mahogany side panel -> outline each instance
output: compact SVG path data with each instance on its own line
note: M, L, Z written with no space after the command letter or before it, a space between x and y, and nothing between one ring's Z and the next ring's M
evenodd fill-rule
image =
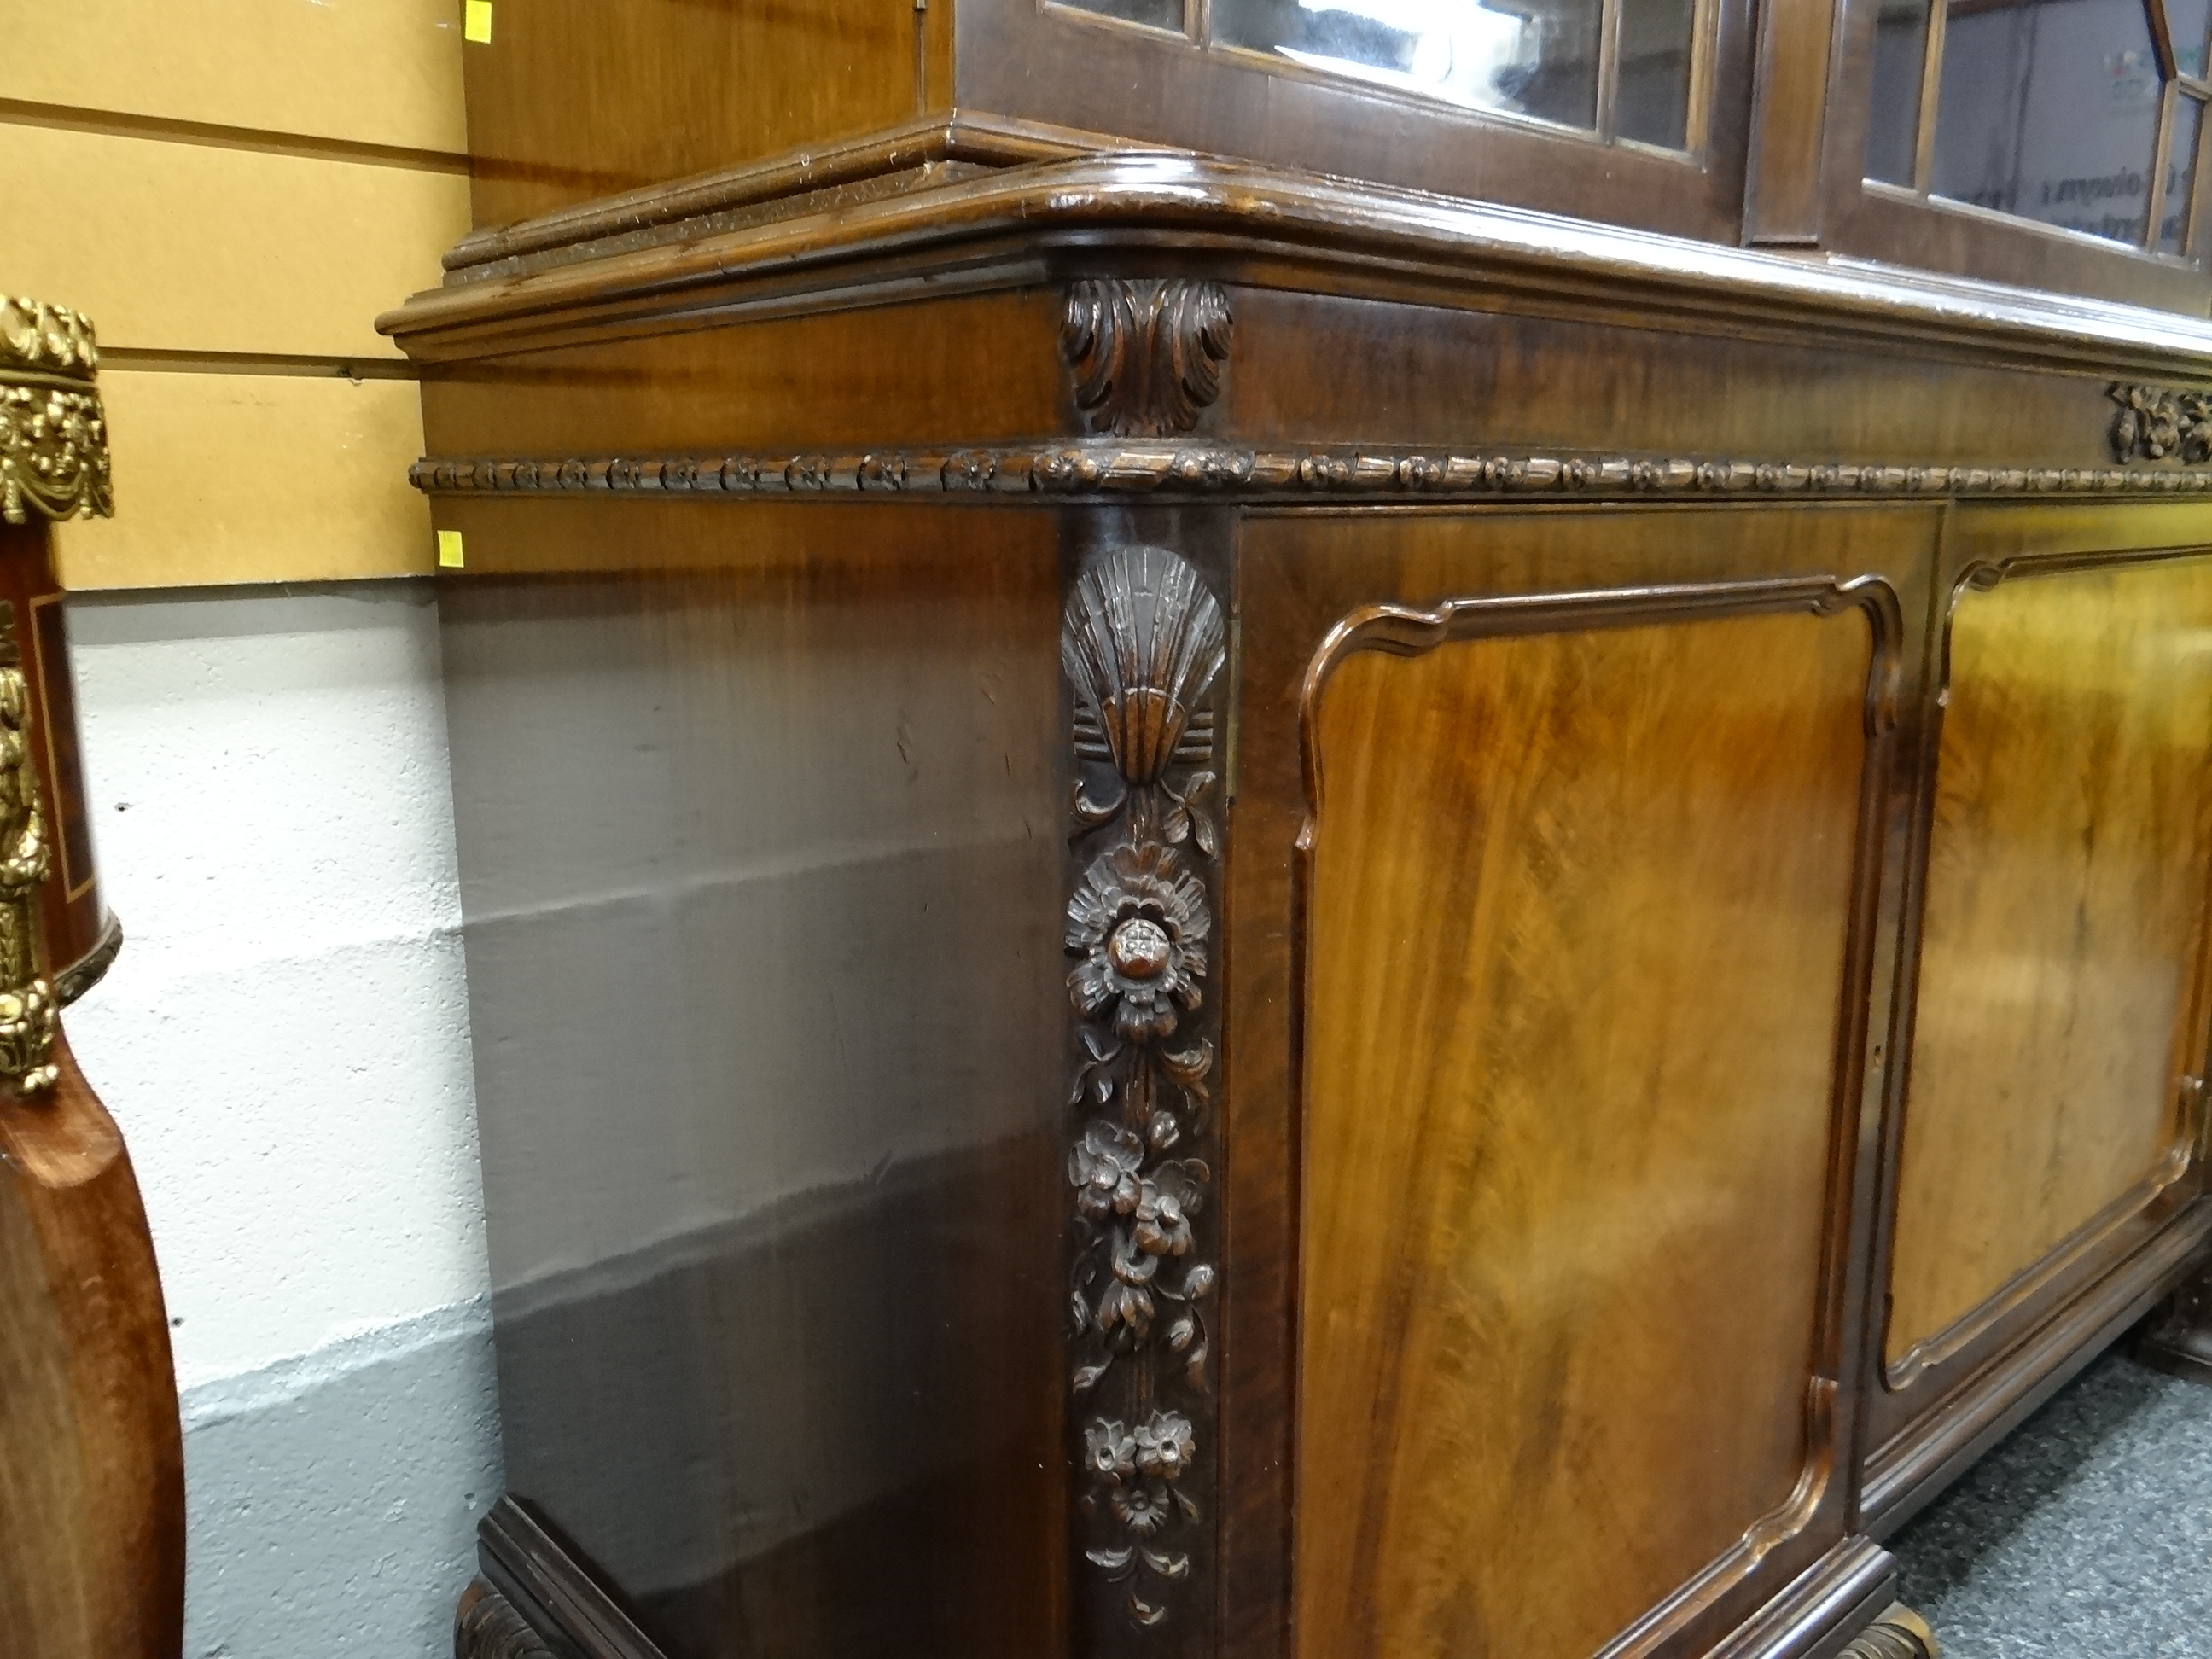
M465 67L476 223L488 227L823 140L899 125L921 112L916 58L927 15L918 9L873 0L772 0L771 4L696 3L696 0L633 0L617 7L597 0L532 0L495 7L492 40L467 47Z
M490 503L465 520L469 565L442 586L441 619L507 1483L670 1659L898 1652L1032 1659L1066 1628L1069 1513L1060 1250L1066 1207L1061 860L1068 767L1060 677L1060 562L1049 515L922 514L890 507L750 512L616 501ZM498 571L620 557L633 568L547 577Z

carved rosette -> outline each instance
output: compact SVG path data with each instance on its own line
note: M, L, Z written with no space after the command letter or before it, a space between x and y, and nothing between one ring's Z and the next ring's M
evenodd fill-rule
M1217 283L1186 278L1140 281L1104 279L1078 282L1068 289L1062 325L1062 353L1074 375L1076 400L1092 431L1120 436L1165 436L1189 431L1218 396L1232 338L1233 323L1226 294Z
M2111 436L2116 458L2121 461L2176 459L2188 465L2212 461L2212 393L2124 384L2112 386L2107 394L2119 407Z
M1074 690L1073 886L1065 913L1069 990L1078 1026L1067 1100L1076 1121L1066 1173L1073 1192L1072 1324L1080 1480L1079 1542L1093 1582L1111 1593L1117 1620L1146 1631L1168 1619L1176 1592L1210 1559L1208 1516L1212 1494L1208 1306L1217 1279L1206 1217L1212 1182L1209 1091L1216 1054L1207 985L1220 839L1213 815L1213 714L1207 700L1226 659L1222 610L1188 562L1160 548L1128 546L1097 557L1079 575L1065 612L1061 659Z
M0 516L11 524L24 524L32 511L56 520L112 513L112 486L104 412L94 381L99 356L91 323L75 313L24 298L0 298Z

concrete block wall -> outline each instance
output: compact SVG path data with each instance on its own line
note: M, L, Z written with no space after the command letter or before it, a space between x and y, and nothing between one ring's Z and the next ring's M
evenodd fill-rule
M423 1659L449 1651L452 1602L471 1574L473 1525L501 1486L437 618L428 580L79 595L69 612L101 876L128 942L114 969L67 1019L82 1066L125 1131L141 1180L168 1299L185 1424L190 1553L185 1659Z

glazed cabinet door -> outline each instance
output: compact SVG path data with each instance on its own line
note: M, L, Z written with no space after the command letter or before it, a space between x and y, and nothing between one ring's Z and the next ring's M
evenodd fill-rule
M2212 852L2212 559L2201 508L1959 508L1935 617L1936 703L1922 763L1912 949L1916 994L1901 1012L1901 1090L1892 1127L1892 1209L1877 1427L1866 1506L1878 1522L1898 1512L2141 1308L2204 1231L2189 1207L2199 1193L2206 1024L2203 969L2208 854Z
M1250 1649L1320 1659L1707 1653L1790 1582L1844 1583L1867 1569L1847 1540L1856 1306L1871 1164L1862 1153L1862 1093L1878 1095L1885 892L1896 890L1891 752L1917 674L1904 617L1922 615L1939 515L1927 507L1537 510L1254 517L1239 538L1228 1195L1233 1261L1224 1423L1230 1607Z

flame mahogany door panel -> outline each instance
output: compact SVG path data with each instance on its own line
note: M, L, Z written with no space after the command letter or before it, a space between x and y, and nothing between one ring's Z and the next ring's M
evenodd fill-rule
M1876 961L1892 730L1911 669L1902 616L1920 605L1937 519L1925 509L1563 512L1256 518L1244 526L1237 571L1243 625L1229 1194L1240 1277L1224 1424L1233 1449L1276 1355L1288 1357L1295 1650L1301 1659L1705 1651L1753 1605L1845 1539L1854 1247L1863 1240L1860 1101ZM1255 1228L1293 1231L1274 1305L1253 1309ZM1264 1079L1279 1037L1292 1056L1279 1080Z
M1916 973L1892 1151L1893 1208L1869 1511L1896 1510L1911 1480L1971 1450L1974 1441L1944 1423L1944 1402L1968 1385L2029 1403L2098 1349L2097 1332L2135 1318L2158 1274L2203 1231L2184 1213L2201 1189L2208 850L2212 848L2212 552L2191 546L2203 532L2167 508L2122 514L1985 508L1959 513L1934 641L1943 696L1922 784Z

